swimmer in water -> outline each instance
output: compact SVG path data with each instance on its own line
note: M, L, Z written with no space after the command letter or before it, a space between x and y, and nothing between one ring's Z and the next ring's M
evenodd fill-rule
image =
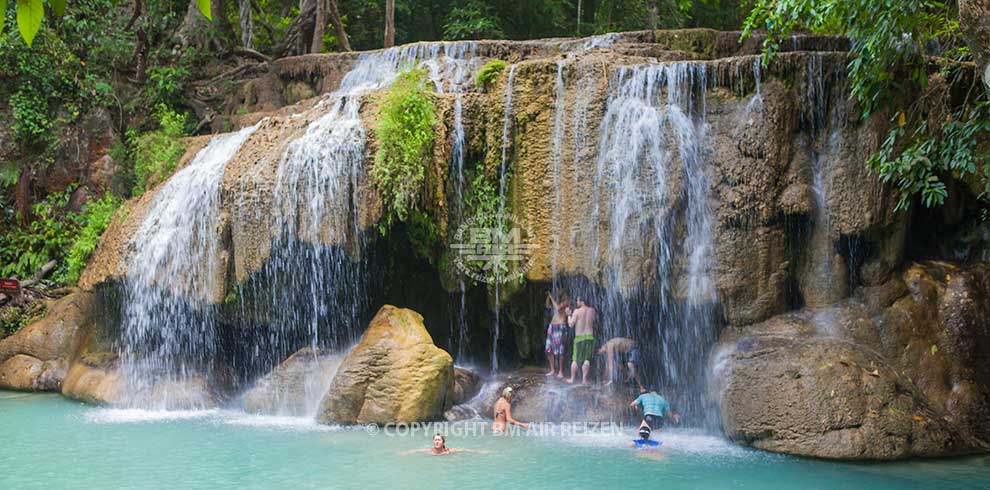
M512 418L511 411L511 401L514 397L514 393L512 387L506 387L503 391L501 396L494 405L493 410L493 423L492 430L493 434L500 434L505 433L508 424L516 425L528 429L530 428L530 424L518 421Z
M441 433L436 433L433 438L432 447L427 449L416 449L404 452L403 455L418 453L425 453L437 456L447 455L459 452L482 454L488 454L488 451L480 450L475 450L463 448L448 448L445 444L445 438Z
M627 444L629 447L633 447L637 449L635 456L643 458L652 459L659 461L664 459L663 453L659 449L663 442L653 440L650 438L651 432L650 426L643 422L639 428L638 433L640 437Z

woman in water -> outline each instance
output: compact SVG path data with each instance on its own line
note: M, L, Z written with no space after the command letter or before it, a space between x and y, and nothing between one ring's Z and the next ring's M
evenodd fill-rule
M433 444L431 448L425 449L416 449L404 452L403 455L418 453L426 453L437 456L443 455L447 455L458 452L482 454L487 454L489 451L467 449L465 448L448 448L445 444L445 437L437 432L433 438Z
M514 397L514 393L512 387L506 387L503 391L501 396L494 405L493 410L493 416L494 420L492 428L493 434L501 434L505 433L508 424L516 425L528 429L530 428L530 424L521 422L514 419L511 414L511 401Z

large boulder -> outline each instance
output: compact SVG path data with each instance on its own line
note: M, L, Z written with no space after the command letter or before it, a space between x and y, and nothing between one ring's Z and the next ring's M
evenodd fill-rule
M990 449L990 372L986 360L990 339L988 320L990 267L981 264L966 269L943 263L912 264L898 277L881 286L860 288L850 300L829 307L786 314L749 327L726 329L714 353L712 375L727 437L762 449L814 457L849 459L890 459L943 456Z
M244 407L248 412L284 415L310 415L314 413L333 378L341 361L341 356L307 347L299 350L261 379L244 396Z
M113 354L87 354L79 358L72 364L62 385L62 394L69 398L93 404L106 405L121 404L125 399L126 391L118 367L118 359Z
M319 408L317 417L320 422L353 424L374 423L405 423L439 419L445 409L451 407L453 396L453 361L449 354L436 346L424 325L422 316L412 310L386 305L380 309L357 345L350 351L342 362Z
M44 317L22 329L13 335L0 341L0 388L31 391L59 391L69 364L78 349L90 320L94 302L92 293L76 292L52 302L48 307L47 313Z

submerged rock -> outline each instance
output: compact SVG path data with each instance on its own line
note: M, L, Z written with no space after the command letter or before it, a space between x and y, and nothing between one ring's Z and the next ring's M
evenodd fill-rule
M761 449L807 456L842 459L890 459L943 456L990 449L986 420L990 417L990 368L985 360L990 337L987 319L990 267L980 265L965 269L942 263L915 264L884 287L864 288L856 293L865 301L853 300L825 309L781 315L760 324L726 331L714 356L713 375L718 393L724 430L728 437Z
M66 375L67 367L79 346L90 318L91 310L93 306L93 295L85 292L76 292L50 303L46 316L14 334L0 341L0 388L31 391L59 391Z
M287 415L311 415L317 408L322 397L326 392L341 362L341 356L306 347L296 352L259 381L244 396L244 407L248 412Z
M445 409L451 406L453 398L453 362L450 355L435 345L423 322L422 316L412 310L386 305L379 310L359 342L344 358L320 406L317 417L322 423L405 423L439 419Z

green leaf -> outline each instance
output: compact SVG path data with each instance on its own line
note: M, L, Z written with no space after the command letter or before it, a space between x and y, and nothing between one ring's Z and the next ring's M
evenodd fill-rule
M44 13L42 0L17 0L17 7L16 18L19 30L23 39L29 47L31 46L36 34L40 28Z
M7 4L7 0L0 0L0 33L2 33L5 24Z
M55 12L58 17L62 17L64 15L66 3L66 0L48 0L51 6Z
M207 19L212 20L210 9L210 0L195 0L200 10Z

